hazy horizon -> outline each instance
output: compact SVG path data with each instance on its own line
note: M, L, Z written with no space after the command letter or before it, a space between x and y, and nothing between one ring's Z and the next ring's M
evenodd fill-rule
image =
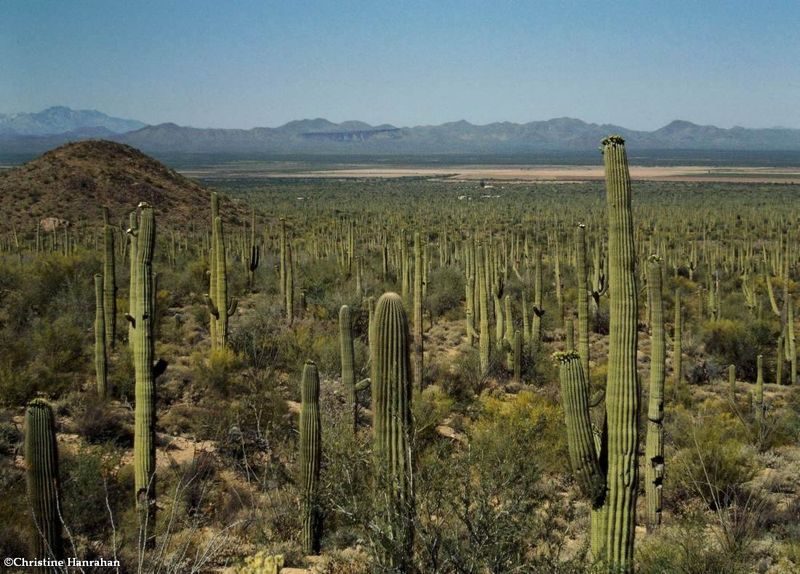
M189 4L172 1L113 5L97 0L68 3L45 0L7 4L0 28L0 73L10 81L0 84L0 112L33 112L57 105L98 111L151 124L170 122L193 127L232 128L275 127L297 119L324 118L336 123L353 120L407 127L465 120L477 125L506 121L520 123L564 117L651 131L678 119L703 125L800 128L800 71L793 65L800 53L800 42L794 24L800 16L800 6L786 1L758 7L741 1L698 5L689 1L661 5L625 3L611 6L588 2L518 5L508 2L373 3L327 2L285 3L242 1L222 5L204 0Z

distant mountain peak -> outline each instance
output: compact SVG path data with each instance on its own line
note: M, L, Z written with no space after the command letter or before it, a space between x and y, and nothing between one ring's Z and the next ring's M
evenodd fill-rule
M0 115L0 133L22 136L46 136L78 132L88 129L95 129L102 128L111 133L120 134L139 129L147 125L140 121L113 117L96 110L75 110L65 106L51 106L39 112L33 113L24 112L5 115Z

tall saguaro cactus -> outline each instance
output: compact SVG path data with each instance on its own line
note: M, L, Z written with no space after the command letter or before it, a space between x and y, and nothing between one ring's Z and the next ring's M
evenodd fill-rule
M385 551L386 565L393 571L406 573L412 571L412 556L414 529L414 498L412 474L412 422L411 409L412 383L410 375L409 338L408 320L400 296L395 293L385 293L378 301L375 313L375 343L373 351L372 378L374 397L374 452L378 483L386 490L379 496L388 502L387 514L390 518L391 544Z
M531 338L531 344L534 349L540 345L542 328L541 326L544 313L543 302L543 285L542 256L541 251L537 251L535 256L534 277L533 310Z
M129 214L129 227L127 231L129 238L129 309L126 317L131 317L135 316L135 308L136 302L135 291L138 284L136 276L137 266L137 244L136 235L138 231L138 216L135 210ZM132 322L128 322L128 343L132 353L133 351L134 332Z
M107 393L107 375L108 371L107 366L106 339L106 324L104 300L104 283L102 275L98 274L94 276L95 284L96 311L94 328L95 342L95 365L97 392L99 397L105 398Z
M682 382L682 320L681 297L680 290L676 289L674 300L674 315L673 338L673 362L674 384L674 392L677 392Z
M423 374L424 370L423 359L423 318L422 309L423 287L423 265L422 248L420 239L420 235L417 231L414 235L414 278L413 293L414 299L413 320L414 338L413 336L414 354L414 382L421 391L423 387Z
M209 290L206 302L212 301L215 305L218 299L217 292L218 279L217 278L217 260L216 256L218 245L216 221L219 216L219 198L217 192L211 192L211 241L209 257ZM217 317L212 313L210 319L210 324L209 329L212 348L216 348L218 339L217 334Z
M115 246L114 248L115 240L113 229L109 223L108 208L103 208L104 232L104 255L103 278L103 299L105 322L105 337L106 343L109 349L114 349L116 344L116 299L117 287L116 283Z
M604 564L610 572L632 573L638 474L637 455L639 443L638 429L639 399L636 368L637 332L637 300L634 238L631 211L631 189L623 138L611 135L602 142L605 167L609 237L608 243L610 307L608 373L605 397L606 414L604 431L597 450L592 439L590 449L587 430L591 428L588 405L588 385L581 366L577 376L574 372L579 356L571 352L560 357L567 425L580 440L569 440L570 456L576 475L586 474L591 480L582 479L593 504L592 525L592 552L596 560ZM567 392L579 392L578 399L570 399ZM597 477L598 468L604 472L604 481ZM567 403L577 400L576 406L567 409ZM604 483L605 489L597 487Z
M488 295L488 287L484 269L483 248L479 246L476 251L476 262L478 273L478 296L479 302L478 307L480 316L479 321L479 350L480 372L481 376L485 376L489 373L491 346L489 330Z
M639 441L637 422L639 410L639 398L636 367L638 335L637 330L638 313L635 264L635 252L631 204L631 186L624 140L618 136L611 136L603 141L609 232L608 242L610 303L608 373L606 396L608 439L608 486L606 563L612 568L626 572L632 571L638 474L637 456Z
M664 469L664 397L666 345L664 331L662 288L662 273L660 261L657 257L651 257L648 263L648 286L651 334L650 386L647 422L645 477L645 488L647 508L647 529L654 529L661 524Z
M152 266L155 241L155 222L153 208L143 201L138 207L138 228L134 233L136 245L136 283L134 291L134 314L127 317L133 330L133 351L135 378L134 470L137 509L140 513L140 528L151 537L154 526L156 489L155 481L155 379L167 366L162 360L154 364L154 336L153 332L154 316L153 270Z
M590 378L589 361L589 293L586 258L586 234L585 225L580 224L576 230L576 241L577 255L576 260L577 292L578 338L577 350L581 358L582 367L587 378Z
M301 385L300 440L300 480L303 490L302 525L302 539L303 549L306 554L319 554L320 542L322 530L322 515L319 502L319 486L321 455L321 428L319 404L319 375L315 363L306 360L303 371Z
M52 410L48 403L42 399L33 399L28 405L25 415L25 440L24 447L26 470L27 493L33 516L33 531L30 539L32 543L32 555L37 558L61 559L63 555L62 526L59 509L60 487L54 418ZM56 568L49 569L45 572L61 571Z

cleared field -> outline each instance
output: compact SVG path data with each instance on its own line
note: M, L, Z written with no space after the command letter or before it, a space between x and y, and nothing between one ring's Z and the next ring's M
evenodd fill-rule
M193 168L179 170L186 176L203 179L320 178L366 179L425 178L455 181L487 180L509 182L529 182L533 181L560 182L599 181L604 177L603 168L598 166L453 165L432 167L426 166L391 166L357 165L326 166L320 169L309 166L262 162L236 162L222 165ZM630 166L631 179L652 181L713 182L771 183L800 183L800 168L730 167L715 168L706 166Z

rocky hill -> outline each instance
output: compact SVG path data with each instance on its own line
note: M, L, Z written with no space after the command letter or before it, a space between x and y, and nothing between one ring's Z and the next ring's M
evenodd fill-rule
M130 146L103 140L88 140L61 146L23 165L0 174L0 226L30 232L34 230L37 222L47 218L59 218L74 223L99 220L103 207L108 207L113 222L123 225L127 222L127 214L141 201L147 201L155 207L159 224L167 226L186 226L190 220L203 221L208 215L209 193L197 184ZM225 200L221 211L228 221L237 222L247 215L246 207Z

